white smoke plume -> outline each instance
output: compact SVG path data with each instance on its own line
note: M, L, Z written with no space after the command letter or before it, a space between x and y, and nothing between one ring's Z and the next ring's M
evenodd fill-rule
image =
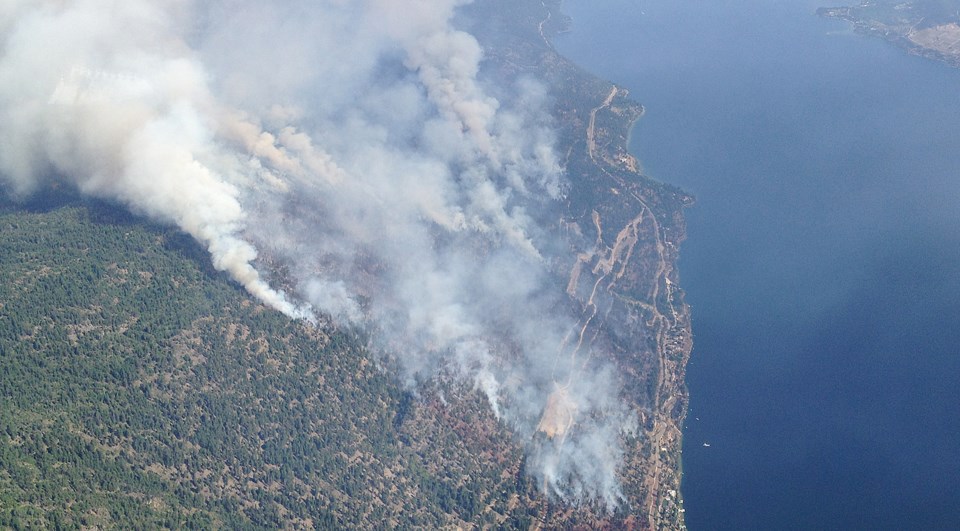
M552 244L541 218L563 197L563 177L554 153L545 88L529 79L499 90L513 95L498 101L480 76L484 51L472 36L457 29L454 20L460 0L293 0L277 3L243 0L5 0L0 7L0 177L10 194L24 197L52 181L68 182L85 194L121 202L134 211L179 227L207 247L214 263L264 303L292 317L313 320L322 315L374 330L381 349L398 359L406 379L452 374L484 391L495 413L527 443L532 471L548 493L570 499L598 499L613 507L621 497L616 474L622 453L620 439L633 419L618 398L616 380L598 357L578 350L569 338L579 332L551 280L542 250Z

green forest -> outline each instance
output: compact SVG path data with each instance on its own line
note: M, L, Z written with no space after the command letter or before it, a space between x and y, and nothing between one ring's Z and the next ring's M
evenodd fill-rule
M466 524L526 528L545 506L523 471L523 454L477 392L441 383L446 402L428 385L414 395L399 386L397 377L365 349L366 338L354 331L292 321L252 300L224 275L212 269L207 254L183 233L143 222L108 204L59 198L24 206L5 201L0 208L0 529L315 528L371 526L418 528Z

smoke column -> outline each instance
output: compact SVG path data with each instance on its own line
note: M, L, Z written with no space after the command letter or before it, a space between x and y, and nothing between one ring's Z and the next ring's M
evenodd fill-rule
M12 196L26 196L55 181L68 183L87 195L118 201L139 214L180 227L208 249L214 263L264 303L298 320L330 319L372 329L381 350L397 358L405 381L451 375L484 391L493 410L527 446L529 469L548 493L570 501L598 500L613 508L622 497L615 472L622 459L622 436L632 431L633 416L619 399L612 368L575 346L578 329L549 272L544 250L558 246L545 223L566 189L555 153L545 88L532 79L497 88L498 100L480 75L483 52L477 41L453 23L460 0L292 0L276 4L243 0L5 0L0 9L0 180Z

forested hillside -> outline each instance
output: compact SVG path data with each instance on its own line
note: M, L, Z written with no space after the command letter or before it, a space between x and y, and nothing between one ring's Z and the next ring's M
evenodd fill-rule
M386 129L374 126L354 146L346 135L335 142L365 179L343 179L327 159L305 151L301 161L275 158L309 148L308 138L287 127L275 131L292 144L280 150L271 132L213 142L199 151L240 143L242 150L224 154L227 173L248 165L250 182L285 185L260 163L315 186L291 188L283 200L258 186L245 191L240 205L229 182L179 204L179 192L195 183L192 177L173 181L159 199L125 187L97 190L99 170L76 175L74 166L61 169L61 180L38 174L31 205L0 201L0 528L133 529L166 528L462 528L635 529L683 528L680 463L681 431L688 401L683 377L691 346L690 317L675 265L685 233L682 211L693 198L644 175L627 149L630 128L644 111L623 88L598 79L559 55L549 41L569 24L558 2L489 0L465 6L425 56L467 80L466 110L509 110L492 135L483 128L450 144L462 123L434 93L432 74L397 93L435 110L394 125L404 140L384 158L370 157L363 142L379 147ZM196 168L197 164L153 173L167 158L151 154L116 183L143 185ZM495 136L513 161L481 172L480 188L459 190L495 159L474 159ZM202 218L210 204L225 207L213 225L160 226L153 221ZM77 69L76 87L130 79ZM392 173L397 153L411 156L407 186ZM299 303L313 304L319 324L300 320ZM337 319L370 329L337 328L323 312L355 316ZM449 189L458 189L449 211L434 202ZM89 160L127 151L124 146L100 149ZM478 225L463 224L460 213L476 210ZM500 198L500 181L523 185ZM392 125L394 108L371 115ZM534 226L538 248L517 226ZM420 157L427 139L439 161ZM425 76L397 76L400 88ZM97 203L89 197L116 197L122 204ZM335 114L346 130L359 123ZM82 199L54 189L86 191Z
M354 332L294 322L256 303L212 267L201 249L179 232L148 225L107 205L58 201L25 209L6 202L0 221L0 527L118 528L209 527L251 528L357 526L381 521L390 526L433 527L467 521L524 527L539 508L534 488L524 480L520 451L492 417L482 396L446 385L444 400L428 388L419 399L403 391L389 372L377 367Z

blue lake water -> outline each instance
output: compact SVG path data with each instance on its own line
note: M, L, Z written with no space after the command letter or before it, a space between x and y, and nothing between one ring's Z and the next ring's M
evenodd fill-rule
M688 239L681 250L680 277L693 310L695 346L688 374L692 405L685 430L683 491L690 529L956 529L960 522L960 70L912 56L880 40L853 35L845 23L813 16L820 2L763 0L566 0L564 10L574 18L573 31L559 38L558 49L595 73L628 88L648 111L633 132L632 148L649 175L680 186L697 196L698 205L688 210Z

